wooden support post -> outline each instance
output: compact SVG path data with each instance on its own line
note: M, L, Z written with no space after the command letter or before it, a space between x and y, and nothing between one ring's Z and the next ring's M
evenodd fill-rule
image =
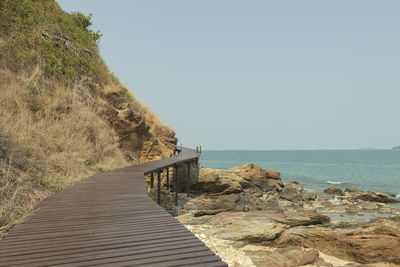
M188 162L188 171L187 186L187 197L189 197L190 189L190 182L191 184L190 175L190 162Z
M197 172L197 177L196 179L198 182L199 178L200 167L199 162L199 158L196 158L196 162Z
M175 168L175 206L178 206L178 166L176 163Z
M166 175L167 189L169 190L170 189L169 178L169 167L167 167L166 171Z
M151 184L150 182L151 190L153 188L154 184L154 176L152 172L151 174Z
M158 171L157 184L157 203L160 204L161 202L160 198L161 184L161 172L163 171Z

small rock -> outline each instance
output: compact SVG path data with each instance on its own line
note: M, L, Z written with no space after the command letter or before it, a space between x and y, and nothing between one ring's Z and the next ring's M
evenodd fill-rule
M250 250L245 251L247 255L251 258L252 262L257 266L272 267L294 267L301 266L315 263L319 258L319 252L315 249L305 250L301 248L296 248L292 249L280 249L273 251L254 250L248 251Z
M286 189L293 189L298 192L302 192L304 189L302 185L296 181L293 181L288 183L283 187Z
M299 202L303 200L303 196L300 192L293 188L287 188L285 187L279 194L279 196L280 198L288 200L292 202Z
M333 267L333 264L329 263L326 262L323 258L319 257L318 256L318 260L317 258L313 263L315 266L320 267Z
M344 194L342 190L338 188L331 187L326 189L325 188L324 193L332 195L336 195L343 196Z
M346 188L345 191L345 192L352 193L361 193L364 191L357 189Z

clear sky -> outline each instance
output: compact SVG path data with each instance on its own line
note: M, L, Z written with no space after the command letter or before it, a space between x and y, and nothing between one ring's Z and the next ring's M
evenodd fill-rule
M400 143L400 0L374 1L364 0L314 1L214 0L114 0L57 0L65 11L81 11L86 14L93 13L93 29L101 31L100 52L111 70L121 79L136 96L150 107L163 121L174 129L182 145L194 147L201 141L206 149L324 149L389 148Z

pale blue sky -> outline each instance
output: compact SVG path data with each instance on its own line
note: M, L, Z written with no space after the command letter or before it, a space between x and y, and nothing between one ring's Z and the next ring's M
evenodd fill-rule
M93 13L93 29L101 31L100 52L111 70L123 81L136 96L150 107L164 122L172 127L183 144L194 147L201 141L206 149L319 149L388 148L400 144L400 1L371 1L365 0L315 1L197 0L143 0L139 1L79 0L57 0L65 11L82 11L86 14Z

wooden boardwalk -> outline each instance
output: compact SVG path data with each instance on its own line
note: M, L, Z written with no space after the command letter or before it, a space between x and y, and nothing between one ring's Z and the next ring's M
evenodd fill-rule
M84 180L42 201L35 209L32 215L23 223L14 227L0 243L0 266L228 266L188 230L147 195L147 186L145 181L144 174L160 171L167 167L176 166L183 163L198 160L198 153L194 150L184 149L178 157L149 162L95 175Z

